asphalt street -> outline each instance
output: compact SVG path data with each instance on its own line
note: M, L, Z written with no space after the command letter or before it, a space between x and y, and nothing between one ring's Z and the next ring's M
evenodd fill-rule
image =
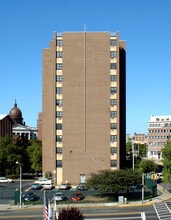
M164 184L159 184L158 187L158 196L150 200L145 200L142 204L142 201L136 202L129 202L125 204L118 204L118 202L101 204L103 203L90 204L92 203L86 204L72 204L72 206L75 206L82 210L85 217L90 220L93 219L101 219L105 220L116 219L142 219L142 213L144 213L147 220L156 220L161 214L161 218L167 214L169 219L171 219L170 212L171 214L171 202L170 185ZM19 186L19 182L17 181L14 183L3 186L1 184L0 191L0 219L20 219L24 220L29 219L42 219L43 215L43 205L26 204L25 203L21 209L16 205L13 205L14 192ZM24 191L29 191L32 181L23 181L22 186ZM51 199L56 189L48 191L48 195ZM70 204L59 204L58 209L68 206ZM41 190L35 192L42 194ZM73 193L71 190L66 193ZM161 211L164 209L164 212ZM53 211L53 204L52 209Z

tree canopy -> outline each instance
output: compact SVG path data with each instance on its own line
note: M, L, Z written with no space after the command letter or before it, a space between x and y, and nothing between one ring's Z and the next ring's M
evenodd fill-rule
M0 174L1 176L5 176L18 173L18 165L15 163L18 162L22 167L22 171L25 172L34 172L41 171L41 166L42 161L41 156L41 141L37 140L38 139L30 140L30 141L27 139L19 137L5 136L7 137L1 137L0 140Z
M41 141L36 139L32 139L34 140L30 140L29 144L30 144L27 149L27 151L29 159L31 166L32 169L36 172L40 172L42 169L42 154Z
M120 191L124 191L129 192L132 188L132 186L141 184L141 173L136 170L128 169L125 169L116 171L110 170L100 170L100 171L96 173L92 173L90 177L87 181L87 187L91 188L95 188L102 192L109 193L119 193Z
M137 169L139 169L140 172L143 173L155 172L157 168L157 166L153 161L145 159L141 159L136 165Z
M171 181L171 141L168 141L164 148L162 149L163 165L163 172L162 170L163 177L163 181L166 183L170 183Z

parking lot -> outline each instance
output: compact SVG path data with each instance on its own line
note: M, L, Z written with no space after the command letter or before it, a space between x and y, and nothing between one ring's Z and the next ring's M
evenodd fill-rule
M19 180L15 180L14 183L8 183L0 184L0 204L6 204L13 203L14 201L15 194L16 190L19 190ZM33 180L22 180L22 197L28 193L33 192L36 196L37 197L36 201L32 201L35 203L43 203L44 191L44 189L42 188L34 190L31 187L34 182ZM72 197L75 192L75 191L79 191L77 187L75 186L70 189L65 190L61 190L57 188L54 188L46 190L46 195L49 200L53 200L54 196L56 192L61 192L64 194L65 198L65 202L70 202L72 201ZM88 194L98 194L98 192L94 190L81 190L80 192L82 193L85 198L87 195Z

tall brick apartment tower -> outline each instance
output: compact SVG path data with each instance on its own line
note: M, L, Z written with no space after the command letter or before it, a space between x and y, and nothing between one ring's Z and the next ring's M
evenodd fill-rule
M50 42L50 47L47 49L43 49L43 100L42 123L43 165L43 173L50 171L54 175L53 177L56 184L67 181L73 184L86 181L90 173L104 169L119 169L125 167L125 157L126 152L125 148L126 124L126 56L125 41L120 41L119 37L119 33L113 34L109 32L65 32L61 34L54 33L54 40Z

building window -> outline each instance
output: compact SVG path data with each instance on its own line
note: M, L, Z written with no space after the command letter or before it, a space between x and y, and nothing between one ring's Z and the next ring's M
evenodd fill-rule
M62 142L62 135L57 135L56 138L56 142Z
M56 130L62 130L62 123L57 123L56 126Z
M117 140L117 135L111 135L110 138L111 143L112 142L116 142Z
M117 105L117 99L110 99L110 105L112 106Z
M56 160L56 167L62 167L62 160Z
M56 111L56 118L62 118L62 111Z
M62 99L56 99L56 105L58 106L62 106Z
M57 51L56 54L56 58L62 58L62 51Z
M111 123L110 125L110 129L115 130L113 129L117 129L117 123Z
M115 111L111 111L110 114L111 119L112 118L116 118L117 116L117 112Z
M62 82L63 76L61 75L56 75L56 81L58 82Z
M56 66L56 70L62 70L62 63L57 63Z
M111 155L112 154L116 154L117 152L117 148L115 147L111 147L110 150Z
M111 63L110 65L110 69L117 69L117 64L115 63Z
M110 81L113 82L113 81L117 81L117 75L111 75L110 77Z
M56 46L62 46L63 44L62 40L56 40Z
M62 154L62 147L57 147L56 150L56 154Z
M111 160L110 163L111 167L117 167L117 160Z
M112 58L116 58L117 56L117 52L115 51L110 51L110 57Z
M110 92L113 96L113 94L117 93L117 88L116 87L112 87L110 88Z
M111 39L110 42L110 46L116 46L117 44L117 43L116 39Z
M56 90L56 94L62 94L62 87L57 87Z

